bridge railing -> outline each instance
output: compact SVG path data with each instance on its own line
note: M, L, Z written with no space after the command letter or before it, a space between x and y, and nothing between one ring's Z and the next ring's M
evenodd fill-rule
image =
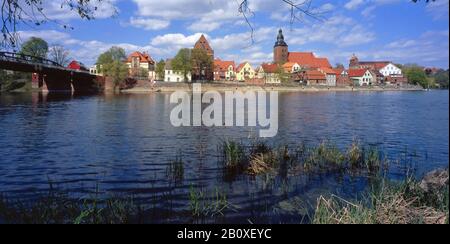
M8 52L0 52L0 60L4 60L16 62L23 62L33 64L39 64L43 65L59 67L60 68L64 68L63 66L53 61L39 57L35 57L33 56L16 53Z

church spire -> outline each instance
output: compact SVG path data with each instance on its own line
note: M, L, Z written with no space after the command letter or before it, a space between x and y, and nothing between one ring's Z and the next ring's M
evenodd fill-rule
M278 34L277 41L275 44L275 47L282 46L288 46L285 41L284 39L284 35L283 34L282 29L280 29Z

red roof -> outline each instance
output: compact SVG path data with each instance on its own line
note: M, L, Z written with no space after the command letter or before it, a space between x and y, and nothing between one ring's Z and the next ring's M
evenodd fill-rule
M328 59L324 58L318 58L311 52L290 52L288 56L288 62L294 62L299 64L300 66L309 68L313 68L326 67L330 68L332 67L329 62Z
M81 63L75 60L74 60L67 66L69 69L78 70L86 70L84 71L89 70L84 66L85 65Z
M140 62L144 63L148 62L149 63L155 63L153 59L151 58L149 54L145 53L137 52L133 52L133 53L129 55L126 62L131 63L133 59L133 58L138 57Z
M276 64L262 64L261 66L265 73L277 73L278 69L278 65Z
M326 75L321 72L317 70L310 70L306 71L306 76L308 80L326 80Z
M379 70L383 68L392 62L386 61L360 61L359 64L361 66L367 66L377 70Z
M367 71L367 69L350 69L349 72L349 77L360 77L364 76Z
M235 62L233 61L224 61L219 59L215 59L217 60L214 60L214 67L215 71L227 71L230 66L232 66L234 71L235 67Z
M236 69L236 72L240 72L248 62L243 62L245 63L241 63Z
M332 74L336 75L337 74L336 71L330 68L326 67L321 67L320 69L323 73L328 74Z

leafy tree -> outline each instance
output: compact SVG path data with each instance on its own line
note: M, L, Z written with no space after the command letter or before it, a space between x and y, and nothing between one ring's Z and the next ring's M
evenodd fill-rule
M117 88L128 76L128 66L123 62L126 58L125 50L121 48L117 47L112 47L107 51L99 56L96 64L98 71L108 77L112 78L114 84L114 88Z
M439 84L440 88L448 88L449 86L449 70L440 70L434 77L436 83Z
M208 79L208 75L206 74L213 72L213 66L214 64L212 58L208 55L206 51L202 49L193 49L191 52L191 65L195 72L193 72L199 76L198 79L203 80Z
M188 75L192 70L191 53L191 49L183 48L185 49L181 49L172 61L172 67L175 71L180 72L183 74L184 80L186 83L188 80Z
M49 49L48 43L44 40L40 38L34 37L32 37L22 45L21 51L20 53L24 55L27 55L39 58L47 58L47 56Z
M55 45L50 48L49 53L50 60L51 60L57 63L62 66L66 66L69 64L70 60L69 54L70 55L69 51L64 48L63 46L59 45Z
M416 85L420 85L425 88L428 88L430 84L429 81L429 80L423 68L419 66L415 65L410 66L405 68L405 73L410 83Z
M285 83L289 81L290 79L290 74L286 72L282 65L278 65L277 71L276 74L278 78L281 82L281 83Z
M161 59L156 65L156 67L155 71L157 75L158 79L164 80L165 72L165 65L166 65L165 61Z

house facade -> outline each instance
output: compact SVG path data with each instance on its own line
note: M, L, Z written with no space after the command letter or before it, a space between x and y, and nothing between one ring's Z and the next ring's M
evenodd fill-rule
M367 69L371 71L374 78L374 84L398 84L407 83L407 78L403 74L402 70L390 61L360 61L356 55L354 54L350 60L350 66L349 64L350 69Z
M189 72L187 76L187 80L185 80L185 78L182 72L177 71L173 70L172 64L172 60L167 60L165 66L165 74L164 81L167 82L175 83L184 82L191 82L192 80L192 76L190 72Z
M301 67L298 63L294 62L288 62L286 63L282 66L285 71L286 72L291 74L295 73L300 72L302 68Z
M326 77L326 85L329 86L333 87L337 86L337 73L333 69L325 67L321 67L323 68L319 68L318 71L322 72Z
M257 76L259 79L263 79L266 84L280 84L281 82L278 72L279 67L278 64L263 64L258 68L257 72Z
M155 66L155 62L148 53L144 52L145 53L138 52L134 52L128 56L126 61L125 62L129 69L129 74L133 77L146 78L150 80L155 80L156 78Z
M355 86L370 86L374 84L375 78L371 72L367 69L350 69L349 72L349 76L351 80Z
M256 72L250 64L251 63L245 62L241 64L236 68L236 80L241 82L244 81L255 78Z
M214 60L214 81L233 81L236 79L236 75L235 70L236 69L234 61L224 61L219 59L215 59L217 60Z

